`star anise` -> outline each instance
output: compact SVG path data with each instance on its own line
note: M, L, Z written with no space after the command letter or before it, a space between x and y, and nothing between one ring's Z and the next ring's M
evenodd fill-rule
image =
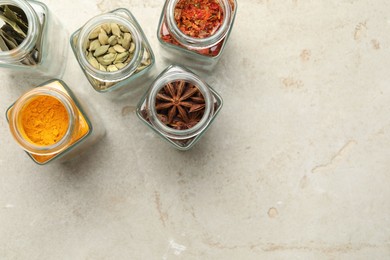
M197 87L185 81L179 80L180 81L171 82L165 85L159 92L156 97L156 108L160 121L165 124L176 129L187 129L192 127L199 122L203 114L205 107L205 101L203 96Z
M195 126L202 118L204 113L200 111L196 111L196 112L189 113L188 120L186 121L179 118L175 118L171 124L172 127L178 130L182 130L189 129Z

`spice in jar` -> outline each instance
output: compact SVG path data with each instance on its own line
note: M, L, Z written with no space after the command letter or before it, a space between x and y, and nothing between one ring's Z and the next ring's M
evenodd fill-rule
M180 130L189 129L196 125L202 119L205 109L205 101L203 96L197 87L190 83L182 80L167 83L159 92L156 96L156 109L159 120L166 125L175 129Z
M123 68L132 60L136 47L130 32L125 26L115 23L106 23L99 26L92 31L89 36L89 41L87 42L86 55L89 63L94 67L102 71L114 72ZM143 61L144 68L151 64L150 59L146 59Z
M173 7L173 15L171 12L171 5L174 4L174 0L167 0L164 17L160 22L159 37L163 42L185 48L199 54L206 56L215 57L219 55L223 47L227 32L230 30L235 14L235 0L178 0Z
M196 38L204 38L208 37L212 35L218 30L222 23L223 19L223 11L218 1L216 0L179 0L175 7L174 14L177 25L182 32L189 36Z
M63 138L69 126L69 117L65 107L59 100L51 96L38 96L24 107L21 112L21 121L23 130L28 140L34 144L44 146L53 145Z
M137 88L144 85L146 81L152 74L151 70L154 64L154 55L144 33L132 14L126 9L121 8L113 11L96 16L91 19L79 29L72 34L71 39L71 47L85 75L95 90L101 93L106 93L110 92L112 97L120 96L126 94L127 90Z
M28 20L26 15L22 9L16 6L12 5L0 5L0 18L4 23L0 30L0 50L5 52L10 51L16 48L26 39L28 32L29 27ZM32 52L25 57L21 62L26 65L36 65L39 61L40 57L39 52L37 46L35 46Z
M141 100L137 108L137 116L148 126L176 148L180 150L188 150L196 143L207 129L221 109L223 103L221 97L205 82L195 74L186 68L176 65L172 65L163 71L155 80L149 90Z
M37 164L44 165L56 159L63 161L71 158L85 148L99 140L104 134L104 128L95 120L89 117L69 88L61 80L51 80L29 91L23 95L12 105L9 108L6 115L8 120L11 133L16 141Z

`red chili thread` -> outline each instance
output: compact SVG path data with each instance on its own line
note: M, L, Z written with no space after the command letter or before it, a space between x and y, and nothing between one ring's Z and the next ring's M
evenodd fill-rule
M185 34L191 37L196 38L206 38L212 36L220 27L224 18L223 10L217 0L179 0L175 7L174 16L175 14L175 20L179 29Z
M206 38L212 36L220 27L223 22L224 14L221 6L218 0L179 0L175 7L174 16L178 28L185 34L194 38ZM206 56L217 56L221 49L224 40L209 48L201 49L194 49L193 51ZM162 40L173 45L182 46L170 33L165 23L163 23L160 31ZM234 9L234 5L233 1L229 0L232 9Z

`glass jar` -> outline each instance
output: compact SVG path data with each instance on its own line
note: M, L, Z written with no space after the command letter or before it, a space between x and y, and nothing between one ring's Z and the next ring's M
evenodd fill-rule
M18 8L25 14L28 24L26 36L22 42L15 48L7 51L0 51L0 67L26 72L30 72L31 76L36 77L62 77L66 63L66 59L68 48L66 43L68 36L66 31L54 15L49 10L46 5L40 2L31 0L27 1L23 0L0 0L0 6L9 6Z
M205 132L211 124L222 107L223 103L222 98L205 82L195 74L186 68L175 65L171 65L162 72L152 84L149 90L141 100L136 111L139 118L149 127L175 147L180 150L188 150L194 145ZM188 122L191 126L180 129L176 129L166 124L167 118L164 120L163 116L157 112L156 105L158 95L161 95L161 90L169 84L173 84L175 82L183 82L191 87L195 87L201 94L204 104L201 117L197 119L195 124L190 122L192 113L188 113ZM183 108L174 109L178 111L182 109L191 112L192 107L188 109L187 98L183 98ZM176 91L182 93L182 97L187 96L188 87L186 90ZM175 125L180 125L181 118L185 122L183 115ZM173 98L171 102L177 102L178 98ZM195 105L199 107L196 103Z
M215 27L210 33L203 33L203 35L191 27L185 32L183 32L185 24L178 26L178 19L180 22L180 17L185 15L182 9L176 11L177 5L189 0L166 0L164 7L162 11L157 32L157 37L162 47L162 55L171 62L176 64L180 64L204 71L210 71L216 65L220 58L225 47L234 23L237 7L236 0L203 0L207 4L218 4L220 12L223 18L219 25L217 21ZM195 10L200 11L196 7L200 8L200 0L195 0L199 2L195 8L191 3L191 10Z
M29 91L23 95L12 105L8 109L6 114L12 136L22 149L24 149L34 162L40 165L44 165L53 161L58 161L62 162L72 158L103 137L105 132L104 128L95 114L87 112L89 106L82 106L78 99L74 95L67 85L62 81L57 79L53 79ZM31 130L31 124L39 125L35 123L43 124L43 118L28 117L29 113L39 113L49 120L59 120L54 118L53 115L61 113L58 110L54 112L54 107L63 106L63 111L66 115L64 122L65 127L63 136L58 136L58 141L48 144L40 144L38 140L43 140L48 134L42 134L48 129L46 125L44 130ZM42 110L42 105L32 110L28 107L31 103L38 100L41 102L46 102L47 110ZM31 138L26 131L34 131L34 138ZM49 103L49 99L57 101L55 103ZM25 112L28 109L34 112ZM48 130L52 132L57 130Z
M120 8L108 13L102 14L95 17L90 20L81 28L72 35L70 40L73 51L81 68L92 86L95 90L101 93L114 93L114 97L119 96L127 92L146 85L148 81L153 79L153 73L152 69L155 62L154 54L143 31L131 12L126 9ZM96 64L100 67L94 67L89 60L94 58L98 61L98 56L95 56L96 52L87 54L91 48L92 34L102 32L109 35L114 36L114 31L110 32L111 28L104 30L103 26L114 23L119 25L123 36L126 30L131 34L131 40L135 47L132 53L129 54L129 58L132 57L128 64L121 68L115 71L105 71L109 66L101 70L102 63ZM110 47L104 56L99 56L104 58L108 54L110 54L110 49L116 44L105 43ZM99 44L104 45L98 36ZM121 53L118 52L116 58ZM130 52L130 49L125 52Z

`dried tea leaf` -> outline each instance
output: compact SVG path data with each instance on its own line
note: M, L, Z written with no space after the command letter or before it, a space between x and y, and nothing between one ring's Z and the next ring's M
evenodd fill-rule
M28 24L27 19L26 17L24 21L21 14L24 14L23 10L19 9L21 8L14 9L18 11L15 11L11 10L9 6L5 6L3 15L13 21L17 23L22 30L26 33L27 33L28 29Z
M3 51L9 51L9 49L2 36L0 38L0 49Z
M17 43L17 45L24 41L25 37L22 36L15 31L14 30L10 25L6 24L1 28L10 38L11 38L15 40Z
M25 37L26 37L26 33L21 29L15 21L11 20L4 16L5 15L0 14L0 18L6 23L11 26L12 26L13 29L22 36Z
M11 50L17 47L18 45L16 41L5 32L1 29L0 30L0 35L3 39L7 45L9 49L10 50Z
M12 5L8 5L7 7L12 11L16 13L25 24L28 25L28 20L26 15L24 11L19 7Z

